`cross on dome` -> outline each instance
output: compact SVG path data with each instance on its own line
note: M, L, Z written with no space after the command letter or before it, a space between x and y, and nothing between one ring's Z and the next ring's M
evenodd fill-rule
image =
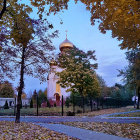
M68 31L66 29L65 33L66 31L66 40L67 38L67 33Z
M65 32L66 32L66 39L59 45L60 51L64 51L62 50L67 49L73 48L73 43L70 42L67 38L67 31L68 33L67 29Z

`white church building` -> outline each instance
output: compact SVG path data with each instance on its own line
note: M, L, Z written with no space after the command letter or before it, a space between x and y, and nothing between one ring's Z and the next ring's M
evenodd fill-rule
M61 101L62 97L63 94L64 102L66 98L70 96L70 93L65 91L67 90L66 88L62 88L57 82L59 79L59 78L56 74L56 72L61 72L63 69L57 66L57 62L56 64L55 60L52 60L50 63L50 71L48 75L47 82L47 97L48 99L51 103L52 104L56 103L57 106L61 105ZM61 52L60 53L66 52L65 51L65 50L73 48L73 44L67 39L67 36L66 39L60 44L59 48Z

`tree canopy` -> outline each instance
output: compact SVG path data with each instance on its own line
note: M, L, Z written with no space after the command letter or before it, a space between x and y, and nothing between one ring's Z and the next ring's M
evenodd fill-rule
M139 49L140 45L140 1L136 0L127 0L127 2L124 0L112 0L114 1L108 0L80 0L80 1L86 5L86 9L90 11L91 15L91 23L93 26L97 20L99 23L99 29L102 33L106 33L107 30L111 30L112 31L112 35L113 39L115 37L122 42L120 45L122 49L126 48L128 49L132 48L134 49L138 47ZM46 3L50 5L49 10L49 12L53 12L55 13L63 9L67 9L69 0L64 1L54 0L47 0L47 2ZM39 5L39 4L44 5L42 4L41 4L40 0L37 0L35 3ZM78 0L75 0L76 4L78 1ZM46 4L43 2L42 2L42 3Z
M47 101L47 89L43 90L45 91L39 90L37 94L38 94L38 98L39 106L40 106L40 108L42 103Z
M0 84L0 97L7 98L14 98L14 90L12 86L12 84L7 81L5 81L5 82Z
M128 67L127 67L123 70L120 71L120 75L123 75L123 79L126 84L130 85L133 90L138 84L140 80L140 50L138 49L134 49L136 50L131 50L127 52L126 53L126 57L129 63Z
M69 91L73 93L80 93L82 97L83 96L89 95L92 96L98 96L100 92L99 83L96 75L95 70L97 67L97 63L92 64L91 61L95 61L96 60L95 55L94 56L95 51L91 51L85 52L75 47L73 48L74 49L68 50L64 53L60 54L60 55L58 58L58 62L60 67L63 68L63 71L59 73L59 71L57 74L60 78L58 82L62 87L66 87L69 89L66 91Z
M18 27L13 27L13 30L11 30L11 34L13 34L13 37L12 42L10 39L8 43L11 46L5 46L1 52L0 53L0 58L4 64L0 66L2 67L4 65L5 67L7 66L6 64L8 63L8 67L12 68L12 70L16 71L17 72L12 74L14 75L15 74L19 75L19 73L22 57L23 48L25 48L25 56L24 61L25 59L24 70L25 74L32 76L33 76L36 78L41 78L39 79L43 81L47 79L43 76L43 72L44 74L46 73L48 69L47 67L51 58L51 51L54 50L54 45L53 47L51 39L57 36L57 31L54 31L51 35L51 33L46 34L49 29L48 24L40 20L29 20L29 24L32 23L32 27L30 28L23 23L23 24L17 23ZM7 67L4 72L5 74L9 74L11 69L8 69ZM29 30L34 30L30 33ZM15 39L14 37L15 35Z
M26 99L27 98L27 94L23 91L21 97L21 99Z
M123 77L124 82L132 88L130 89L136 90L136 92L138 96L138 107L139 109L140 93L140 49L134 49L136 50L131 50L127 52L126 53L126 58L127 58L129 63L128 67L127 67L123 70L120 71L120 75L124 76Z
M99 24L99 29L102 33L106 33L107 29L112 31L112 35L113 39L115 37L122 42L120 45L122 49L126 48L128 49L133 48L131 49L139 48L140 46L140 1L138 0L127 0L127 2L124 0L112 0L114 1L108 0L79 0L80 1L84 4L86 5L86 9L90 11L91 15L91 24L94 25L97 21ZM15 13L18 13L20 8L24 9L24 13L30 13L34 10L32 10L33 7L37 7L39 17L42 18L44 12L44 15L50 15L48 14L53 13L55 14L64 9L68 9L68 4L69 0L59 1L61 0L29 0L28 5L24 2L21 0L11 0L13 1L7 0L0 0L1 5L0 6L0 19L2 19L0 25L5 25L7 24L10 28L13 24L11 23L14 21ZM75 4L76 2L77 4L78 0L75 0ZM21 18L19 15L19 22Z
M23 1L19 1L15 0L11 1L7 0L3 0L4 3L0 5L0 16L1 20L0 25L0 31L1 41L0 46L1 44L2 49L0 53L0 59L3 65L0 66L1 73L11 74L11 77L16 75L20 76L18 91L17 109L16 122L19 122L20 115L20 111L21 97L24 86L24 74L38 78L42 81L44 81L47 79L43 76L48 70L48 64L51 57L51 51L54 50L51 39L57 36L57 31L52 32L47 30L51 28L47 20L36 19L32 19L29 15L31 11L32 13L32 8L26 4L22 4ZM6 3L6 9L3 13L2 11L5 3ZM8 66L7 64L8 61ZM10 73L13 72L12 74Z
M85 1L83 2L87 5L87 9L90 10L91 14L91 23L94 24L95 24L96 19L98 20L99 24L99 28L102 33L104 33L108 30L111 30L112 32L112 38L117 37L118 40L122 41L122 43L120 45L122 49L126 48L128 49L132 48L134 49L138 47L139 49L140 45L140 5L140 1L134 0L126 0L128 1L122 0L88 0L90 1Z

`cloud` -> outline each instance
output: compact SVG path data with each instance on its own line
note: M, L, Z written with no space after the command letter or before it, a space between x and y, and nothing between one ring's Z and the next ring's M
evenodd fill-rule
M103 59L103 61L99 63L99 67L97 71L98 74L101 75L106 82L106 83L108 86L112 86L116 83L122 83L121 79L123 78L121 77L117 77L117 76L119 73L118 69L119 70L120 70L124 68L127 64L127 61L123 59L119 58L117 59L111 60L107 59Z

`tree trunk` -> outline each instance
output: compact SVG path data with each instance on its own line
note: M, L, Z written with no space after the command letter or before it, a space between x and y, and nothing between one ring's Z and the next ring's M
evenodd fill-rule
M138 93L138 98L137 109L139 109L140 99L140 88L139 86L137 91Z
M3 15L6 10L6 2L8 1L4 0L3 1L3 7L0 13L0 19L1 19Z
M99 98L97 98L97 111L99 108Z
M136 89L135 87L134 92L135 99L134 102L134 108L136 108Z
M22 56L21 64L20 75L20 84L18 90L17 106L16 118L15 123L20 123L20 115L21 101L21 97L22 91L24 87L24 78L23 80L24 76L24 67L25 69L24 65L25 61L24 62L25 58L25 48L23 45Z
M75 114L75 102L74 93L72 97L73 107L73 114Z
M82 98L83 102L82 100L83 104L82 107L83 105L83 113L85 113L85 100L83 95Z
M90 96L90 101L91 113L93 109L92 101L92 98Z

